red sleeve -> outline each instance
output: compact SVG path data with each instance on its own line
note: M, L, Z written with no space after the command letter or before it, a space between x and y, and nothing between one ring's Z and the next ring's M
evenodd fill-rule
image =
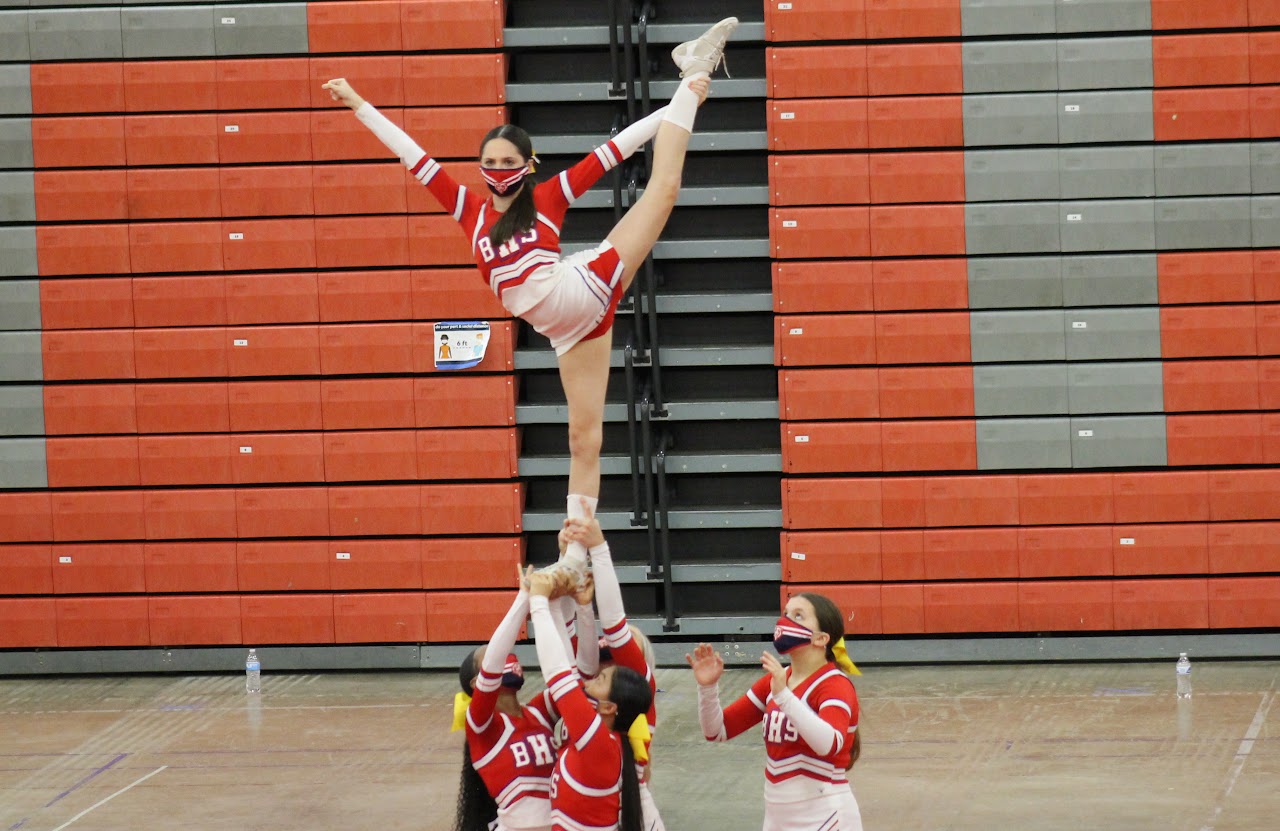
M473 236L480 208L484 200L453 179L437 161L425 155L419 162L410 169L410 173L424 185L440 203L446 212L462 225L467 234Z
M562 225L563 218L569 206L600 180L602 176L620 163L622 156L617 147L612 141L600 146L573 166L539 185L538 189L544 200L539 200L544 209L552 213L549 218L558 226Z
M754 683L747 693L724 709L724 726L727 739L732 739L746 730L762 721L771 684L771 676L766 674Z
M584 692L575 672L567 671L554 676L548 684L548 690L555 707L564 721L570 739L575 741L592 732L598 726L599 716Z
M846 675L825 680L819 689L814 691L811 705L821 719L832 727L840 737L846 736L857 726L857 701L853 686Z

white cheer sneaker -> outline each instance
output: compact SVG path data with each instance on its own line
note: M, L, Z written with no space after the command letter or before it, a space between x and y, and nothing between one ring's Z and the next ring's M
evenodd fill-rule
M739 24L737 17L729 17L718 22L696 39L678 45L672 52L673 60L679 69L681 78L700 72L712 73L722 63L725 44L729 37ZM726 63L726 76L728 72Z

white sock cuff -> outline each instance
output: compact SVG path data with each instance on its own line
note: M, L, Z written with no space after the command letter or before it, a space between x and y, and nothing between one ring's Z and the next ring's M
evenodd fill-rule
M692 133L699 102L698 96L689 87L691 82L704 73L696 73L683 79L677 91L673 96L669 105L663 109L664 113L663 120L675 124L688 132Z
M593 516L598 505L598 498L577 494L569 494L567 497L567 514L568 518L584 519L588 516L585 508L589 508Z

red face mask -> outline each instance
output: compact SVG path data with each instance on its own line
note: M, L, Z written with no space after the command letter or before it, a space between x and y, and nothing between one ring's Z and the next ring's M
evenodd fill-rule
M513 194L519 187L524 178L531 172L528 164L520 168L506 169L480 167L480 171L489 188L494 195L503 196Z

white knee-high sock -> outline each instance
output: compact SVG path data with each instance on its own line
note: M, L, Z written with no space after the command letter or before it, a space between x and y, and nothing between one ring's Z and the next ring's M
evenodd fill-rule
M586 519L590 508L590 515L594 516L599 499L579 494L568 494L567 499L567 516L572 519ZM581 571L585 570L588 558L587 549L579 543L571 542L562 558Z
M684 78L668 106L664 108L663 120L675 124L688 132L692 133L699 102L698 96L688 87L692 81L702 77L708 77L706 73L695 73Z
M658 129L666 113L667 107L663 107L653 112L625 128L610 139L618 149L624 159L631 156L656 135Z

